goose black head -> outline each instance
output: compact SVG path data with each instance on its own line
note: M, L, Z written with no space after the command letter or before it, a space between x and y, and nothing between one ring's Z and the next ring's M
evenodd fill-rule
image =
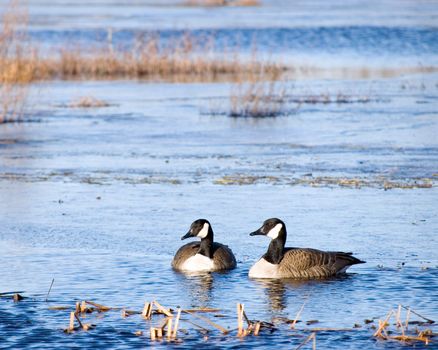
M284 236L286 235L286 230L285 225L283 221L277 218L272 218L265 220L263 224L259 229L255 231L250 233L250 236L259 235L263 235L267 236L272 239L272 240L277 239L281 232L283 237Z
M198 219L192 223L189 230L181 239L182 240L192 237L198 237L202 239L206 238L212 231L211 226L208 220L204 219Z

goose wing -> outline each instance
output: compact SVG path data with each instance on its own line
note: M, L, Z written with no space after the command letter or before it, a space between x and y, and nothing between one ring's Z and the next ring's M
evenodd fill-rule
M345 272L346 269L353 264L362 263L359 259L353 257L351 253L321 251L316 249L306 248L288 248L285 253L284 256L279 265L279 274L285 278L320 278L333 276L339 273Z
M213 258L215 269L216 270L225 270L234 269L236 266L236 260L234 255L232 251L228 246L218 243L214 242L216 243L213 243Z
M200 246L200 242L190 242L180 247L176 253L172 261L171 266L175 269L179 269L186 260L191 257L195 255L198 251Z

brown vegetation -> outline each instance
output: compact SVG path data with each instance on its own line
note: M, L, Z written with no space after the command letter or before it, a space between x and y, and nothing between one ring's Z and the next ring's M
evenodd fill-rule
M101 100L91 96L84 96L78 98L66 106L66 107L75 108L94 108L109 107L110 105L109 103L103 100Z
M205 40L195 38L187 33L177 38L164 42L158 35L138 38L130 50L115 48L111 40L106 47L85 48L78 46L67 49L53 49L50 55L43 56L38 54L37 50L33 50L31 55L13 54L3 57L2 63L12 67L20 67L25 82L38 80L61 79L111 79L126 78L167 80L174 81L186 81L245 80L249 76L263 69L268 74L278 76L286 69L278 64L259 61L254 53L250 59L244 59L237 54L237 50L227 50L222 54L215 53L213 49L214 45L212 37Z
M237 328L233 329L226 328L206 316L210 314L214 317L224 317L220 309L205 308L183 309L179 306L175 309L165 307L156 301L145 302L142 310L130 310L124 307L111 307L87 300L76 302L74 308L67 306L48 306L49 310L64 312L68 311L69 321L68 326L64 329L64 333L72 333L80 331L88 331L98 327L98 325L84 322L85 320L103 322L102 314L113 311L120 311L123 319L130 317L139 317L146 323L146 327L150 329L149 337L151 341L184 342L184 336L189 333L187 328L180 328L180 323L196 327L205 342L214 327L224 337L238 337L243 341L246 337L261 336L280 330L287 331L289 335L305 339L298 344L296 349L300 349L312 340L312 348L316 350L316 338L318 333L335 332L354 332L365 328L375 337L384 341L398 341L406 345L415 345L421 343L427 345L434 342L437 334L432 328L436 325L435 321L420 314L409 307L400 304L396 310L391 309L383 321L375 317L356 323L350 328L340 328L326 327L322 328L294 327L298 322L302 322L300 316L307 302L308 296L293 320L286 317L273 318L272 323L259 320L251 320L247 315L243 304L237 302ZM25 300L17 291L0 293L0 298L12 299L17 302ZM131 332L137 336L143 336L143 331L138 330ZM405 317L401 317L404 309ZM312 323L308 320L307 325ZM312 319L313 323L318 321Z
M27 21L27 15L18 5L17 1L10 1L8 9L1 18L0 36L0 123L5 122L14 121L22 115L29 90L27 84L34 79L35 66L34 53L30 47L26 47L22 44L26 38L26 33L20 25L24 25Z
M286 101L285 97L286 91L285 85L281 81L275 80L270 80L262 74L256 76L256 79L252 79L248 82L240 82L232 86L230 94L230 109L228 115L234 117L251 117L255 118L274 117L284 114Z
M374 333L374 336L383 340L394 340L402 342L406 344L414 344L419 342L427 345L431 342L430 338L437 335L430 329L420 329L416 326L413 330L409 326L413 324L417 326L429 326L435 323L434 321L419 314L410 308L399 304L397 311L391 309L384 320L385 321L378 320L379 325L377 329ZM410 321L411 314L414 314L422 319L422 321ZM405 320L402 320L402 309L406 309L406 316ZM391 326L390 322L391 318L394 318L393 329L389 329ZM398 332L400 334L394 334Z

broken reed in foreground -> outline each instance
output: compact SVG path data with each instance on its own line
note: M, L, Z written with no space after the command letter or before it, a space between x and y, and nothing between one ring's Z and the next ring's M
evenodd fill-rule
M321 332L348 332L357 331L366 326L365 330L372 331L372 336L383 341L397 341L407 345L427 344L435 343L435 338L438 334L431 329L435 325L435 321L423 316L409 307L401 305L395 310L391 310L383 321L376 318L364 320L363 324L356 324L351 328L296 328L297 323L301 322L299 318L308 300L307 297L293 320L282 317L270 320L274 323L257 320L249 320L242 303L237 303L237 328L228 329L213 321L205 315L210 313L214 317L224 317L220 309L207 308L183 309L179 307L172 309L164 306L156 301L146 302L142 310L131 310L121 307L110 307L91 301L76 302L74 311L70 311L68 327L64 329L64 333L74 333L78 331L87 331L98 327L94 324L84 322L88 315L95 313L100 314L112 311L120 312L122 318L137 316L148 322L146 327L150 330L147 334L150 341L164 341L180 343L184 341L184 336L189 335L188 329L180 327L182 325L194 327L206 342L213 327L224 336L244 338L250 336L262 336L279 330L282 325L288 330L288 334L299 338L300 342L295 349L301 349L308 343L312 341L313 349L316 349L317 334ZM26 299L17 292L0 293L0 298L13 298L15 302L21 302ZM69 306L50 306L49 310L66 311L70 310ZM137 336L143 336L144 332L140 330L132 332ZM306 325L312 325L319 322L316 320L306 321ZM402 310L405 310L405 318L402 317ZM99 317L100 322L104 322L103 318ZM378 325L374 324L377 319Z

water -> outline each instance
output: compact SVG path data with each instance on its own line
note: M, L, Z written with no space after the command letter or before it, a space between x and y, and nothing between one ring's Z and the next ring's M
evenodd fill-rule
M19 290L28 298L18 303L0 297L0 348L120 348L149 347L149 323L136 315L123 319L119 310L84 318L97 326L94 330L67 335L61 330L68 326L69 310L48 310L49 306L65 305L73 308L76 301L91 300L107 305L141 311L145 301L156 300L171 308L218 307L223 317L207 317L231 330L236 328L236 302L244 303L249 318L275 323L277 332L262 329L261 336L240 339L234 334L225 336L201 320L191 320L212 330L205 339L193 325L183 321L180 348L202 347L263 348L274 344L280 348L295 348L310 332L290 330L284 319L293 319L305 301L297 328L347 328L353 330L318 332L317 349L406 348L403 343L375 340L371 325L364 325L364 319L384 318L388 311L401 303L437 321L438 243L438 217L436 212L438 151L436 106L438 95L438 77L436 72L356 79L349 76L313 77L289 83L289 115L272 119L238 119L207 113L213 108L227 108L229 88L228 83L180 84L134 81L38 83L34 88L33 113L28 123L0 125L0 292ZM120 30L120 35L150 28L173 32L189 27L201 31L216 29L218 40L233 36L236 29L243 37L258 33L263 53L273 49L286 58L297 52L303 57L332 57L323 64L329 68L366 66L403 68L437 63L434 18L438 7L433 3L403 2L397 9L397 16L376 15L374 9L393 9L394 2L372 3L367 8L357 3L346 9L319 3L298 3L296 12L288 2L267 2L264 8L210 10L151 5L124 7L98 2L88 10L82 3L53 6L41 1L30 1L30 33L49 45L66 42L69 32L91 42L96 32L104 33L108 23ZM268 240L247 235L260 226L264 218L281 217L288 226L288 245L350 251L368 264L354 266L346 277L317 281L260 281L247 279L248 268L266 251ZM234 271L189 277L172 270L169 264L192 220L202 217L210 219L217 240L232 247L239 264ZM328 94L333 97L338 94L370 97L367 103L298 104L297 100L302 96ZM111 103L110 108L76 109L64 107L78 96L93 96ZM44 301L53 277L55 281L48 302ZM163 348L169 344L164 340L153 345ZM308 38L288 44L294 36ZM321 14L314 14L314 5L322 8ZM146 22L139 9L151 16ZM305 325L309 320L319 320L315 325ZM365 40L348 39L351 34ZM436 341L425 347L436 348ZM208 22L205 13L213 13ZM352 185L341 180L356 181Z

